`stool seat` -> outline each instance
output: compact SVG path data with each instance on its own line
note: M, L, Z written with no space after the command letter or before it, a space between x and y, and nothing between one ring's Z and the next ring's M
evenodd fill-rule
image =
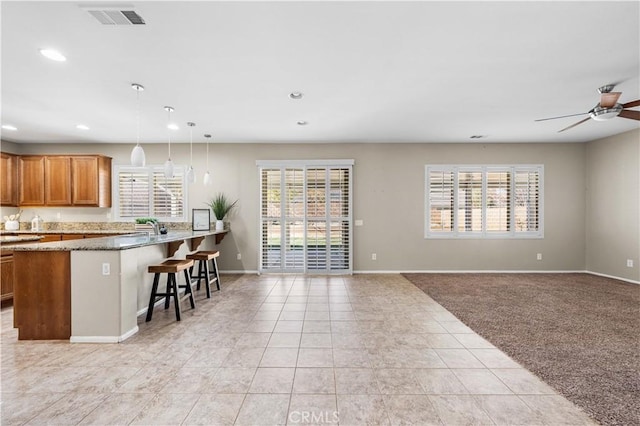
M191 267L194 263L194 261L189 259L169 259L157 265L151 265L147 268L149 273L176 273Z
M191 288L191 277L190 273L195 261L190 259L168 259L160 264L148 266L148 272L154 274L154 278L148 307L147 311L146 322L149 322L152 318L155 303L163 299L165 301L164 306L166 310L170 304L170 298L174 297L175 312L177 321L181 321L181 310L180 303L183 299L188 298L192 309L195 309L195 302ZM160 275L166 272L167 278L166 288L163 293L158 290ZM184 271L185 281L185 285L178 285L176 273ZM184 289L184 296L180 297L179 292L180 289Z
M191 269L192 280L197 281L197 290L200 290L201 281L204 281L206 292L206 297L211 298L211 283L215 282L218 291L220 288L220 280L216 258L218 258L220 254L218 250L213 250L211 251L199 251L186 255L186 258L194 261L198 261L198 270L197 275L193 275L193 266ZM211 262L211 268L209 268L209 262Z
M219 251L215 250L217 251L198 251L194 253L185 255L187 259L198 260L202 260L207 261L219 257Z

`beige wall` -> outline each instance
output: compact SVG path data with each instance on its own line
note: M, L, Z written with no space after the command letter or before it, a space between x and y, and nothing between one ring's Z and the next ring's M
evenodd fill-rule
M354 159L354 218L364 220L364 226L354 228L354 271L484 270L585 270L585 144L475 144L211 144L210 167L215 183L206 189L200 182L205 168L204 145L194 144L194 164L200 180L189 189L189 208L203 208L205 202L219 190L240 201L237 213L232 219L232 231L222 243L221 270L258 270L258 207L259 197L257 160L278 159ZM528 240L424 240L424 165L431 164L543 164L545 168L545 239ZM117 164L128 164L132 145L79 145L21 144L20 153L98 153L112 156ZM39 208L25 209L24 220L30 220L36 211L47 221L109 221L110 209ZM147 163L162 164L166 158L166 144L146 144ZM175 163L188 163L188 143L172 146L172 156ZM536 253L543 253L543 261L536 261ZM236 253L242 253L242 261L236 261ZM374 251L377 255L377 261L370 260Z
M640 282L640 129L616 136L591 142L586 145L586 170L587 174L586 187L586 269L592 272L624 278ZM632 259L634 267L626 266L627 259Z

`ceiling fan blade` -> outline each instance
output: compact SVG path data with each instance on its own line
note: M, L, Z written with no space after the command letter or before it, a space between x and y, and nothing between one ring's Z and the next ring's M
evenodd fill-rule
M618 116L621 117L640 121L640 111L628 110L622 110Z
M617 102L621 94L621 92L610 92L608 93L603 93L601 94L601 98L600 105L605 108L611 108L616 105Z
M547 118L539 119L534 120L535 122L551 120L562 118L577 116L581 115L588 114L588 112L586 112L582 113L574 114L559 116Z
M625 108L630 108L638 106L640 106L640 99L638 100L632 101L624 104L622 105L624 109Z
M558 133L565 131L577 126L578 125L583 123L589 120L590 120L591 117L588 117L584 119L565 128L558 131Z

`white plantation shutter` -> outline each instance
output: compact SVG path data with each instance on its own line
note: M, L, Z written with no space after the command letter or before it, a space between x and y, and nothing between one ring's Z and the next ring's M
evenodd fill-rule
M351 183L352 160L342 160L346 165L338 164L332 165L323 164L315 165L315 160L305 161L281 162L259 161L261 185L261 270L266 271L291 272L350 272L352 255L352 219Z
M425 170L426 185L425 190L425 238L543 238L543 165L503 166L460 166L426 165Z
M169 179L165 178L161 166L136 167L115 165L114 186L118 190L114 195L116 210L116 219L126 221L141 217L154 217L161 221L186 221L186 187L183 167L176 167L175 176Z

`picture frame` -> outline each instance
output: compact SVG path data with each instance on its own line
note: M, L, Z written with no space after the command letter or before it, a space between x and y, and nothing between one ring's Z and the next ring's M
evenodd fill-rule
M211 227L210 218L210 209L192 209L192 231L209 231Z

